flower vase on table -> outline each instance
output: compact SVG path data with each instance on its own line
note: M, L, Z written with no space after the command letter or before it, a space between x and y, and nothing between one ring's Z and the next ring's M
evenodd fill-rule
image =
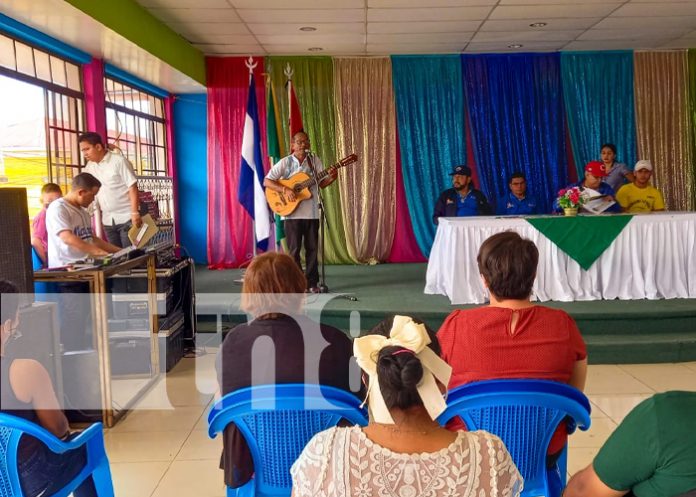
M578 187L571 187L571 188L560 190L558 194L557 204L564 210L564 215L570 217L577 216L578 212L578 208L584 204L586 199L585 198Z

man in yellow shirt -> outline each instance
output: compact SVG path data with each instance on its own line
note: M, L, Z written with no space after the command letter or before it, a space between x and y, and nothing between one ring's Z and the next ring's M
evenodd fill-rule
M652 175L653 166L649 160L639 160L634 167L634 181L621 187L616 194L616 199L621 206L624 212L637 213L659 211L665 210L663 198L659 190L650 185L649 182Z

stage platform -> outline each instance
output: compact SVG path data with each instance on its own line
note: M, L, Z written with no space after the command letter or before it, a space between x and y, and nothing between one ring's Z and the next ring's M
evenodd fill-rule
M674 299L670 300L597 301L585 302L547 302L543 305L564 309L575 319L588 346L590 364L650 363L696 361L696 299ZM388 314L402 314L420 317L436 330L451 311L475 306L451 306L446 296L424 295L426 264L383 264L372 266L339 265L326 267L327 284L332 292L348 294L357 297L357 302L335 297L323 306L321 321L356 335L358 328L363 334ZM196 268L196 293L241 293L241 285L234 282L242 276L242 270L212 271L199 264ZM229 325L245 321L245 315L230 306L223 319ZM309 309L321 307L321 296L307 295ZM207 312L199 303L198 309L199 315ZM198 329L212 328L204 325Z

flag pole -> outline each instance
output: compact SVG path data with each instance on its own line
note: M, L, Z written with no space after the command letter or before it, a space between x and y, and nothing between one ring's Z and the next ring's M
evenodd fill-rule
M256 234L255 217L252 217L252 228L251 226L252 233L253 247L252 258L255 258L257 255L257 243ZM254 68L259 64L254 61L252 56L250 56L245 62L246 67L249 69L249 83L251 83ZM250 91L255 91L255 88L250 87Z
M292 124L291 120L292 116L292 78L294 71L291 67L289 63L287 63L284 69L284 73L286 77L287 86L288 108L288 121L289 143L292 144L292 138L293 140L292 131Z

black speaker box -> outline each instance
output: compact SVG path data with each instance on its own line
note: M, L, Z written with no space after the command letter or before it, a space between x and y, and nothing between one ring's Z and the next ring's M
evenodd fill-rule
M64 387L64 408L66 416L71 423L90 423L102 421L102 405L98 355L96 350L88 349L86 350L78 350L65 352L62 357L62 366L65 378Z
M7 342L8 354L15 358L27 358L36 360L43 365L49 374L59 402L63 399L63 377L61 359L61 351L57 304L49 302L37 302L28 307L21 308L19 316L19 330L22 334L18 339Z
M0 278L9 280L17 285L21 293L29 294L28 303L33 300L33 275L31 253L31 245L26 188L0 188L0 204L2 211L0 218Z

